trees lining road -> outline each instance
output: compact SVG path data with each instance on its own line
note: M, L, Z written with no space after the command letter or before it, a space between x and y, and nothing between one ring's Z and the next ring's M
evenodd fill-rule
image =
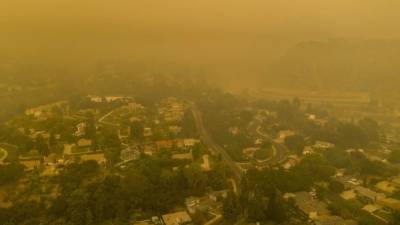
M202 140L206 146L208 146L210 150L211 151L216 154L219 154L222 158L227 164L232 172L237 183L238 184L240 184L240 182L243 176L243 173L241 169L226 151L226 150L217 144L210 135L206 129L204 125L204 122L200 111L196 105L192 102L190 102L190 107L198 130Z

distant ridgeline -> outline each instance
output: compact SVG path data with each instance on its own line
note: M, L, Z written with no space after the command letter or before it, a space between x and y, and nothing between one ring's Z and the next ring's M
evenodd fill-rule
M317 90L330 90L335 91L339 90L356 91L392 91L396 92L400 90L399 86L400 82L400 40L350 40L340 39L335 40L316 42L307 42L301 43L292 48L272 66L268 74L267 82L272 83L279 87L302 88Z

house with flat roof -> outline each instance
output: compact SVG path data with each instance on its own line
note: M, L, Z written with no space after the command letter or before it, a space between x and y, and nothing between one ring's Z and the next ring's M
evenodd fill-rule
M158 216L154 216L150 219L141 221L137 221L133 222L133 225L163 225L163 224L159 217Z
M356 225L358 224L357 221L351 220L346 220L338 216L334 216L331 215L327 216L323 216L317 217L314 221L315 225Z
M379 182L374 186L378 189L384 192L392 194L391 193L397 192L396 191L398 190L396 186L392 182L388 181L382 181L380 182Z
M20 160L20 163L25 167L25 171L29 171L33 170L37 168L41 165L41 159L32 159L28 160Z
M357 196L354 190L348 190L343 192L339 195L345 200L351 200L356 198Z
M376 192L364 187L360 186L356 187L354 188L356 189L354 189L357 195L362 199L368 202L374 203L378 201L378 200L386 197L385 194Z
M188 148L190 147L194 147L195 145L200 143L200 140L198 139L188 138L190 139L184 139L183 142L184 147Z
M168 150L173 148L174 144L175 143L171 140L159 140L161 141L156 141L155 144L158 150Z
M165 225L192 225L192 219L189 214L185 211L179 211L181 212L177 212L163 215L162 218L163 221Z
M377 204L378 204L385 207L386 208L391 210L396 211L400 210L400 200L392 198L380 198L377 200Z
M328 210L328 206L327 204L323 202L313 198L311 194L307 192L296 192L298 193L294 193L294 197L295 203L298 209L310 218L313 219L320 216L326 215L330 215L330 211Z
M335 147L335 144L327 142L321 141L316 141L316 142L313 147L316 149L324 150L331 149Z
M106 160L105 156L103 152L98 152L100 153L95 153L85 154L79 155L82 162L83 161L95 161L100 164L102 164L106 162Z
M122 150L120 154L120 157L122 161L129 161L136 160L140 158L140 151L137 146L131 146Z
M92 141L93 140L82 138L78 140L77 144L78 148L90 148L92 145Z
M185 160L193 160L193 155L191 149L190 152L186 153L177 153L172 155L172 159Z

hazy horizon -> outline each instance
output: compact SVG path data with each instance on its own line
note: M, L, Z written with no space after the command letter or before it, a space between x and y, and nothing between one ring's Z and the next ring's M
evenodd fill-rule
M326 1L309 0L283 1L276 2L256 0L185 1L175 0L170 1L150 0L127 1L123 0L113 1L73 1L61 0L57 1L41 0L36 1L19 0L0 3L0 12L3 16L0 20L2 58L17 59L25 63L38 61L49 64L88 64L100 60L120 60L131 61L148 66L168 70L172 68L204 71L212 76L222 77L222 81L229 86L230 82L234 87L239 79L242 86L244 78L265 76L267 66L285 53L287 49L303 41L345 38L363 39L386 38L392 39L400 37L400 15L395 10L400 6L400 2L393 0L380 1L376 0L360 0L348 1L344 0Z

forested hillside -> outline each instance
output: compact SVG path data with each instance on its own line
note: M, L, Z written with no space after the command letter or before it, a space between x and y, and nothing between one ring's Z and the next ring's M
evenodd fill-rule
M316 42L303 42L293 47L270 68L267 81L276 85L287 87L322 89L361 91L383 90L388 91L394 91L399 90L398 85L400 78L400 40L346 40L342 39Z

